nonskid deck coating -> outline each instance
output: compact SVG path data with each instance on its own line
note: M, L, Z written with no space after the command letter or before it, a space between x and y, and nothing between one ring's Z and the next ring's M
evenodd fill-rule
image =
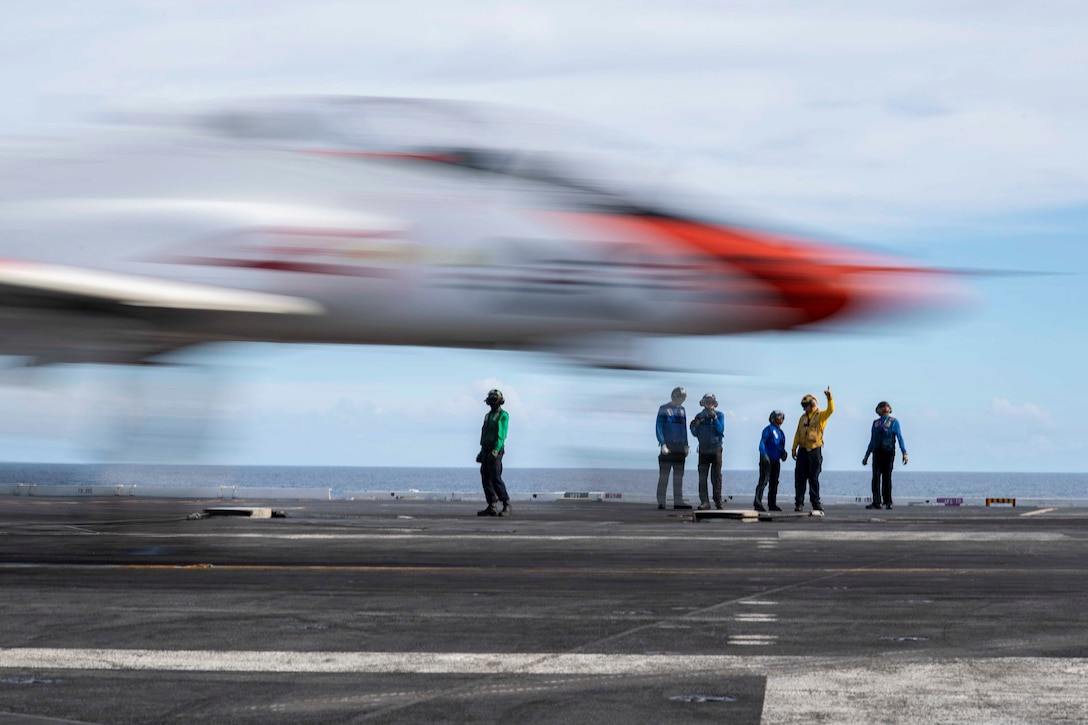
M289 518L188 520L206 501L14 499L0 509L0 568L9 613L0 640L0 711L93 722L404 722L421 721L660 722L726 718L733 722L1080 722L1088 719L1088 618L1080 604L1088 593L1088 512L1083 509L905 508L871 513L855 506L828 506L826 516L760 522L702 521L651 505L534 503L505 518L479 519L474 501L263 501Z

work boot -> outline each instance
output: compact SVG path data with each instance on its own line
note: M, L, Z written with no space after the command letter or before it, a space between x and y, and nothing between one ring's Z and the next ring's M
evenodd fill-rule
M754 502L753 507L757 512L765 512L766 510L763 505L759 502L757 501L758 502Z
M882 508L881 504L877 503L873 503L871 504L866 506L865 508L871 510L878 510Z
M494 503L489 503L486 509L477 512L477 516L498 516L500 515Z
M697 510L710 510L711 506L712 505L708 502L702 502L697 508Z
M722 500L720 499L715 499L714 503L717 510L722 510L723 508Z
M821 503L813 503L812 506L812 510L815 511L820 511L822 512L824 510Z
M804 508L803 509L803 505L797 504L795 504L795 512L803 512Z
M499 514L501 516L508 516L513 514L512 507L509 500L503 501L503 505L502 509Z
M781 512L782 510L781 508L776 505L770 505L769 507L769 511L774 512Z

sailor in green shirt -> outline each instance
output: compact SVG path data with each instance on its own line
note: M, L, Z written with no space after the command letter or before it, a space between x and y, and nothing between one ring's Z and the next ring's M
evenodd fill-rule
M497 389L491 389L484 401L490 406L490 411L485 415L481 432L481 450L476 460L481 464L480 470L483 490L488 504L487 508L477 513L480 516L500 516L512 514L509 497L502 476L502 461L505 451L505 444L509 423L509 414L501 407L505 401L502 392ZM496 504L501 501L503 505L502 511L498 510Z

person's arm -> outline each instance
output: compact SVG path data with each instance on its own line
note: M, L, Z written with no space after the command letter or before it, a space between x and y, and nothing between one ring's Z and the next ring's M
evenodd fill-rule
M497 424L497 440L493 452L496 456L503 449L508 430L509 416L504 409L500 414Z
M761 460L770 458L767 448L767 444L768 434L772 433L769 425L762 433L759 444L759 452Z
M664 431L665 415L660 409L656 421L656 434L659 447L665 445Z
M871 430L870 440L862 460L862 466L867 465L870 456L874 449L874 445L876 441L877 431L875 423Z
M797 428L795 429L795 433L793 439L791 454L794 459L798 458L797 457L797 451L799 447L800 443L800 439L801 419L799 419Z
M905 448L905 444L901 432L901 430L898 419L893 422L893 429L898 441L902 457L902 462L905 466L908 463L909 457Z
M828 389L825 393L827 400L827 405L825 409L819 413L821 424L826 424L827 419L833 414L835 409L834 400Z
M714 416L714 426L718 436L724 437L724 431L725 421L724 414L717 410Z

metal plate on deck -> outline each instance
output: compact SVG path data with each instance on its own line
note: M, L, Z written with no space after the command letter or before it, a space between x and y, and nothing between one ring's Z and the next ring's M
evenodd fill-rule
M218 507L204 509L204 515L209 517L218 516L246 517L255 518L270 518L274 515L272 509L267 507Z
M746 521L754 521L758 520L769 521L777 519L810 517L812 516L823 517L824 511L798 512L759 512L754 509L742 510L715 510L697 510L693 512L693 521L709 519L730 519Z

